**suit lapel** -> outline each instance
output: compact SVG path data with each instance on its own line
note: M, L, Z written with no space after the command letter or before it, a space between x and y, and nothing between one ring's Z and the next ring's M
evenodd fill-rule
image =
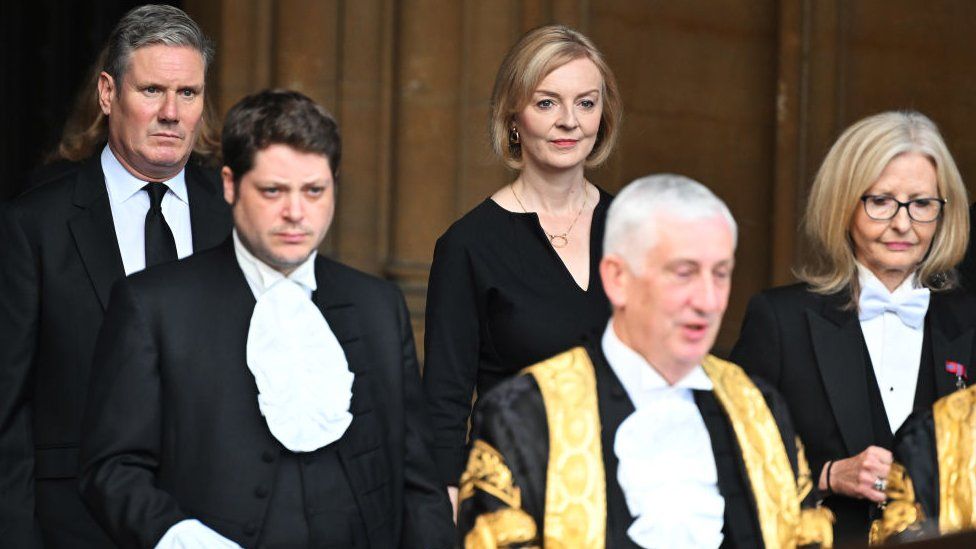
M357 373L363 370L363 356L360 349L361 329L355 304L346 293L337 288L329 272L328 260L318 257L315 264L315 272L317 288L313 295L313 301L322 313L343 349L352 372Z
M368 388L370 372L367 367L368 362L363 348L362 335L358 312L352 300L332 282L327 259L317 258L315 268L317 289L313 295L313 301L322 313L341 346L346 357L350 371L355 375L352 391L350 410L354 417L354 421L348 433L338 441L340 453L349 452L354 456L357 448L349 448L351 443L354 447L361 437L349 436L354 430L356 416L364 415L372 410L372 400Z
M872 438L869 403L867 397L866 364L864 360L864 347L857 315L851 311L844 311L841 307L846 295L824 297L825 305L819 313L808 309L807 316L816 360L827 394L829 402L849 455L858 453L871 444Z
M230 232L232 224L228 206L218 191L219 187L218 182L203 169L191 161L186 167L186 180L189 203L193 251L194 253L214 247L224 241Z
M78 172L73 195L73 203L80 211L67 222L80 256L103 309L107 308L112 285L125 274L116 234L108 195L105 186L99 155L93 155Z
M943 297L951 297L933 293L927 318L932 339L932 351L937 399L956 391L956 377L945 370L946 361L954 361L963 364L970 372L975 365L967 364L972 354L972 348L975 328L971 327L961 332L955 317L943 301Z
M377 448L382 449L384 437L378 410L374 410L373 393L371 389L376 381L369 378L377 372L371 371L362 336L362 326L360 322L360 312L348 293L348 288L339 288L331 274L332 262L319 256L315 265L317 289L313 296L313 300L325 318L344 351L350 371L354 373L350 411L353 416L353 421L346 433L334 444L365 524L380 524L385 518L383 510L389 508L388 493L383 490L377 490L375 480L389 475L388 462L396 456L386 456L380 459L363 460L362 456ZM370 548L383 544L374 537L375 533L371 530L367 532Z

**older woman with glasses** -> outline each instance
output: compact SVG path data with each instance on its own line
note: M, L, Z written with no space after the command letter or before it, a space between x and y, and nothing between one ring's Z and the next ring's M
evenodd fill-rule
M828 507L836 514L835 534L837 541L865 540L879 504L885 500L886 479L892 462L891 446L893 434L913 410L930 408L936 399L955 390L963 377L956 366L975 363L976 299L957 289L954 267L963 257L969 232L966 192L955 164L932 120L917 112L887 112L861 120L846 130L828 152L811 189L804 221L808 261L798 269L799 284L764 291L752 299L731 359L776 386L786 399L800 437L806 445L813 475Z

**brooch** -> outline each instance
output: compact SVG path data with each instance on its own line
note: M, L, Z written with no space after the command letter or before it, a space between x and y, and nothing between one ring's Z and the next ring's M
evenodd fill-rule
M956 385L957 389L964 389L966 386L966 380L967 379L966 369L964 365L958 362L947 360L945 364L945 371L956 376Z

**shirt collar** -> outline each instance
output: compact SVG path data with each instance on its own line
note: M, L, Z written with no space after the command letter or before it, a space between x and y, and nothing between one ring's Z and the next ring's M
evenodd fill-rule
M906 278L893 292L889 292L887 288L873 272L859 262L854 261L857 268L859 285L863 288L869 285L874 286L893 296L900 296L920 287L917 283L917 277L914 273Z
M622 342L614 331L611 319L608 323L602 338L602 348L609 364L620 381L631 400L637 409L655 391L672 388L692 390L713 390L713 384L701 366L697 365L694 369L672 386L663 377L656 369L639 354Z
M133 175L121 164L107 143L102 151L100 159L108 193L111 202L117 204L125 202L141 191L147 182L139 179ZM183 203L188 203L188 196L185 178L185 167L172 179L163 182L172 193Z
M242 244L236 228L232 231L235 253L239 264L253 292L257 298L278 281L286 278L302 286L312 293L317 287L314 270L314 264L317 253L314 249L309 257L292 272L287 277L257 258Z

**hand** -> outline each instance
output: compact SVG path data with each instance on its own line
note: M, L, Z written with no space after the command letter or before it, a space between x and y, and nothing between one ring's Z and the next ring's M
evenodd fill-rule
M452 507L452 516L456 526L457 523L458 511L458 495L459 491L458 487L448 486L447 488L448 494Z
M826 470L830 463L826 464L821 472L820 485L821 490L829 488L832 492L850 497L869 500L880 503L886 500L885 491L876 489L875 484L879 478L886 481L893 459L891 452L883 448L875 446L870 446L857 455L844 459L834 460L830 472L830 487L826 486Z

